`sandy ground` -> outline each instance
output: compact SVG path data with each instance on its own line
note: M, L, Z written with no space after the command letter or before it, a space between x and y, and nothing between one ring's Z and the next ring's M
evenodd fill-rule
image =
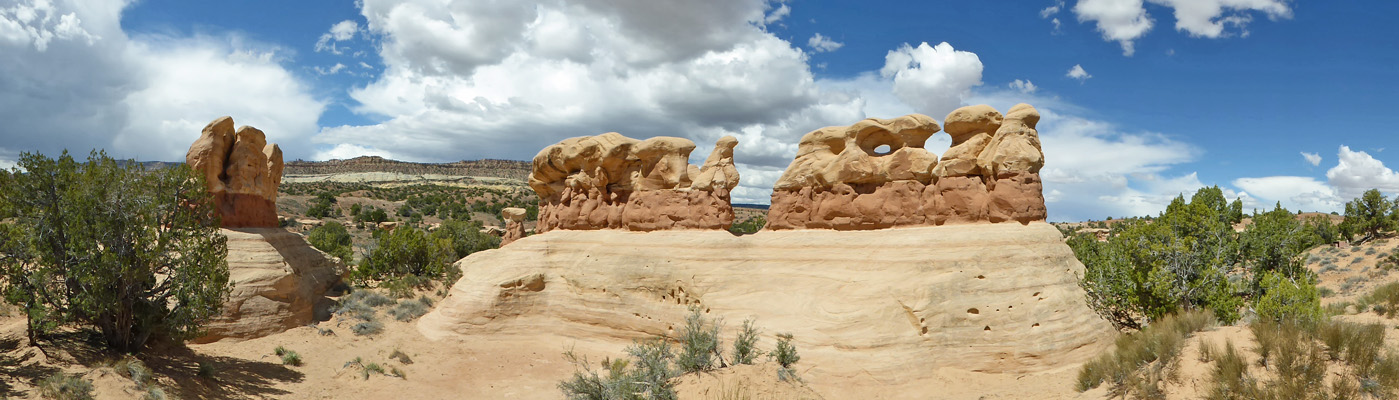
M563 399L557 385L576 370L562 354L569 348L593 361L622 355L624 348L567 337L548 342L513 340L509 337L485 336L462 340L429 341L418 332L414 323L393 321L380 310L385 332L372 336L356 336L348 329L356 320L339 318L261 338L239 341L230 340L187 346L157 346L139 357L156 372L156 384L174 399L343 399L366 398L461 399ZM133 399L145 394L132 381L117 374L109 365L120 356L103 351L75 334L43 347L48 356L26 343L23 319L11 315L0 320L0 394L14 398L39 398L32 383L59 370L78 374L93 381L98 399ZM1076 365L1045 372L1021 375L975 373L946 368L926 378L926 393L870 393L870 398L1009 399L1028 398L1063 399L1101 398L1098 393L1079 394L1072 389ZM769 362L683 376L677 387L682 399L826 399L804 383L778 381L776 364ZM303 365L285 366L273 352L278 345L300 354ZM390 373L396 368L404 378L375 373L364 379L361 365L377 363ZM197 376L199 362L214 366L213 379ZM397 350L409 356L408 362L390 357ZM798 372L813 365L796 364ZM819 382L825 387L839 382ZM323 336L321 329L335 332Z

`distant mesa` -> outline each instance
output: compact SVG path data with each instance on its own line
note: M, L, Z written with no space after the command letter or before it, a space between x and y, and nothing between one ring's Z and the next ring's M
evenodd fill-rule
M896 227L988 222L1021 222L1043 221L1046 215L1039 172L1044 160L1035 126L1040 116L1032 106L1019 103L1005 116L987 105L967 106L951 112L946 120L947 132L952 138L952 145L942 159L923 148L926 140L941 129L935 120L925 115L914 114L892 119L867 119L847 127L826 127L804 135L795 158L775 186L765 229L817 229L862 230Z
M571 138L545 148L534 158L529 183L541 199L537 231L541 233L557 229L583 230L618 229L633 231L649 231L679 229L726 229L732 224L734 216L730 201L730 191L737 185L739 177L733 162L733 149L738 141L732 137L722 137L702 167L688 164L689 155L697 147L691 140L673 137L656 137L639 141L613 132L600 135Z
M186 154L186 162L196 173L205 176L207 189L214 199L225 227L274 227L278 225L275 202L283 171L283 155L277 144L267 144L264 132L249 126L241 126L235 132L233 118L225 116L216 119L208 124Z

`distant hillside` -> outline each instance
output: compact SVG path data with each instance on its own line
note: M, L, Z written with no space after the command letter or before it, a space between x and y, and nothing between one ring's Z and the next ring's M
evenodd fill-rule
M321 175L363 172L391 172L414 175L431 174L482 177L494 177L526 181L531 170L531 161L496 160L492 159L446 163L418 163L390 160L375 156L362 156L347 160L311 161L290 161L285 163L284 175Z

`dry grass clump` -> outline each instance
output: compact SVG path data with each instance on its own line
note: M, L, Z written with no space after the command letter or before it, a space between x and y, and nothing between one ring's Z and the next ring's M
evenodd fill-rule
M1119 336L1112 351L1101 355L1096 359L1085 364L1079 372L1076 389L1082 391L1093 389L1104 383L1111 385L1110 392L1121 397L1130 394L1143 398L1159 398L1163 396L1162 383L1173 371L1186 337L1193 333L1214 325L1216 321L1212 313L1206 310L1195 310L1176 315L1169 315L1138 332Z
M48 377L39 382L39 391L41 396L48 399L63 400L89 400L93 399L93 393L94 388L91 382L77 375L71 375L66 373L59 372Z
M1382 316L1391 317L1399 313L1399 282L1393 282L1378 287L1368 294L1357 300L1356 305L1358 311L1362 312L1367 309L1371 309Z
M1366 325L1341 322L1324 322L1317 324L1303 324L1288 322L1260 322L1249 326L1259 346L1255 350L1259 356L1259 366L1269 372L1262 378L1251 373L1241 354L1232 343L1226 343L1224 350L1213 350L1215 364L1211 374L1214 381L1208 395L1209 399L1345 399L1360 398L1362 394L1371 398L1393 398L1399 394L1399 357L1383 351L1385 328L1377 324ZM1333 376L1327 384L1328 368Z

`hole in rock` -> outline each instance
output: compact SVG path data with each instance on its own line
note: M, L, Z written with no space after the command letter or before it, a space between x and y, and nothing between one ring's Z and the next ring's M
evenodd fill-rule
M976 308L971 308L966 311L969 314L975 315L979 314L979 310Z
M926 327L922 327L921 330L921 334L926 335L928 332L928 328Z
M1013 309L1013 306L1008 306L1007 309Z
M1038 327L1041 325L1038 323L1034 323L1032 326L1032 328Z
M985 326L983 330L987 332L991 331L991 328L989 326Z
M892 152L891 146L887 145L882 145L878 146L873 150L876 155L886 155Z
M1040 292L1036 292L1032 294L1032 297L1037 297L1042 293Z
M920 324L925 322L925 318L920 318L919 321Z
M980 279L985 279L985 276L983 275L979 275L975 278Z

